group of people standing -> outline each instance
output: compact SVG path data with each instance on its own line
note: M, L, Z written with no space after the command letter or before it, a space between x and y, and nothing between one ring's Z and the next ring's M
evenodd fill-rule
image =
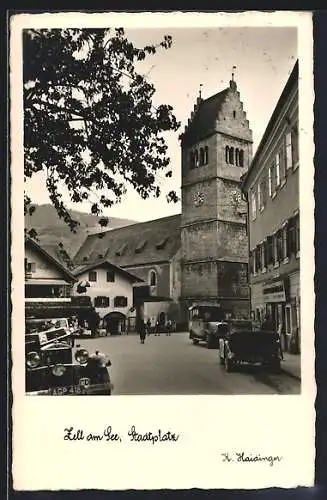
M160 336L160 333L165 333L169 337L174 329L174 324L172 320L168 320L164 328L165 332L163 332L163 326L157 321L153 326L149 318L146 323L140 318L137 325L137 331L140 337L141 343L144 344L146 336L152 334L155 336Z

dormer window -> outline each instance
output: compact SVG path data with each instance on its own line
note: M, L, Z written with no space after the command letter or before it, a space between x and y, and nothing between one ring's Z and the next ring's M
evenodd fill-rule
M83 262L86 262L88 260L87 256L84 256L83 258Z
M159 250L163 249L166 245L167 242L169 238L167 237L166 237L160 241L156 244L156 249Z
M125 242L119 249L119 250L115 252L116 256L123 256L124 252L125 253L127 249L127 245Z
M137 246L135 249L135 253L139 253L143 252L143 251L147 245L148 242L146 240L142 240Z

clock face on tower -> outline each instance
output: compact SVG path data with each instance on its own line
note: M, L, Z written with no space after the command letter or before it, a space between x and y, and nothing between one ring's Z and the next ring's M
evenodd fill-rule
M236 190L231 193L231 202L234 208L234 210L238 210L242 201L242 199L240 191L236 191Z
M194 198L194 203L196 207L197 207L203 204L204 200L204 194L201 192L199 191L195 193Z

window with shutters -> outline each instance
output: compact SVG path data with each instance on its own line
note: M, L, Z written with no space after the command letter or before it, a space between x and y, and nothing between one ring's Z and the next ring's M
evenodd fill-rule
M257 272L257 262L256 249L253 249L252 253L253 261L253 273L256 274Z
M121 296L116 296L114 299L114 307L127 307L128 302L127 297Z
M281 185L284 185L286 181L286 171L285 158L285 154L284 147L282 147L279 152L280 171L280 179Z
M115 272L112 270L108 270L106 274L106 281L109 282L114 282L115 280Z
M267 240L265 240L262 245L262 270L265 271L266 271L267 265Z
M253 272L253 253L251 250L249 253L249 273L252 274L253 274L254 270Z
M88 276L88 280L91 282L96 282L97 280L97 272L95 271L89 271Z
M257 270L258 272L262 270L262 260L261 245L258 245L256 248L256 256Z
M262 180L258 185L258 209L261 211L263 211L265 207L266 203L266 191L265 182Z
M279 264L278 257L278 242L277 233L273 235L273 256L274 264L275 266Z
M109 307L110 303L110 301L108 297L102 296L96 296L94 300L94 307L99 308L104 308Z
M283 227L282 231L283 247L283 261L288 260L288 224L287 224Z
M296 249L296 235L295 218L293 218L289 220L287 228L288 236L288 256L290 259L292 255L296 254L297 250Z
M280 229L277 233L277 258L278 262L281 262L283 259L283 231L281 230Z
M300 221L299 216L298 214L295 218L295 227L296 251L296 255L299 256L300 248Z
M279 187L280 185L281 180L280 175L280 155L279 151L276 155L275 160L275 177L276 187Z
M267 239L267 266L268 266L274 263L274 253L273 240L273 236L268 236Z
M292 142L292 133L290 132L289 131L286 135L285 139L286 157L286 169L288 169L292 167L293 163Z
M299 161L299 151L298 132L298 128L296 125L292 130L291 134L292 138L292 152L293 162L293 166L295 169L298 165Z
M262 208L262 204L261 189L261 184L259 183L257 187L257 192L258 208L260 212Z
M252 220L255 220L257 215L257 209L256 198L256 194L254 190L251 194L251 198L252 214Z
M272 182L273 170L273 166L270 166L268 169L268 191L270 198L272 195Z

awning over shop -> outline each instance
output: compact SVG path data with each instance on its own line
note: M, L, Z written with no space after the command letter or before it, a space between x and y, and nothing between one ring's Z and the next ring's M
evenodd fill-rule
M30 279L25 280L25 285L38 285L42 286L43 285L51 286L60 285L58 286L67 285L68 287L69 283L68 282L62 279L38 279L34 278L33 280L32 278Z

